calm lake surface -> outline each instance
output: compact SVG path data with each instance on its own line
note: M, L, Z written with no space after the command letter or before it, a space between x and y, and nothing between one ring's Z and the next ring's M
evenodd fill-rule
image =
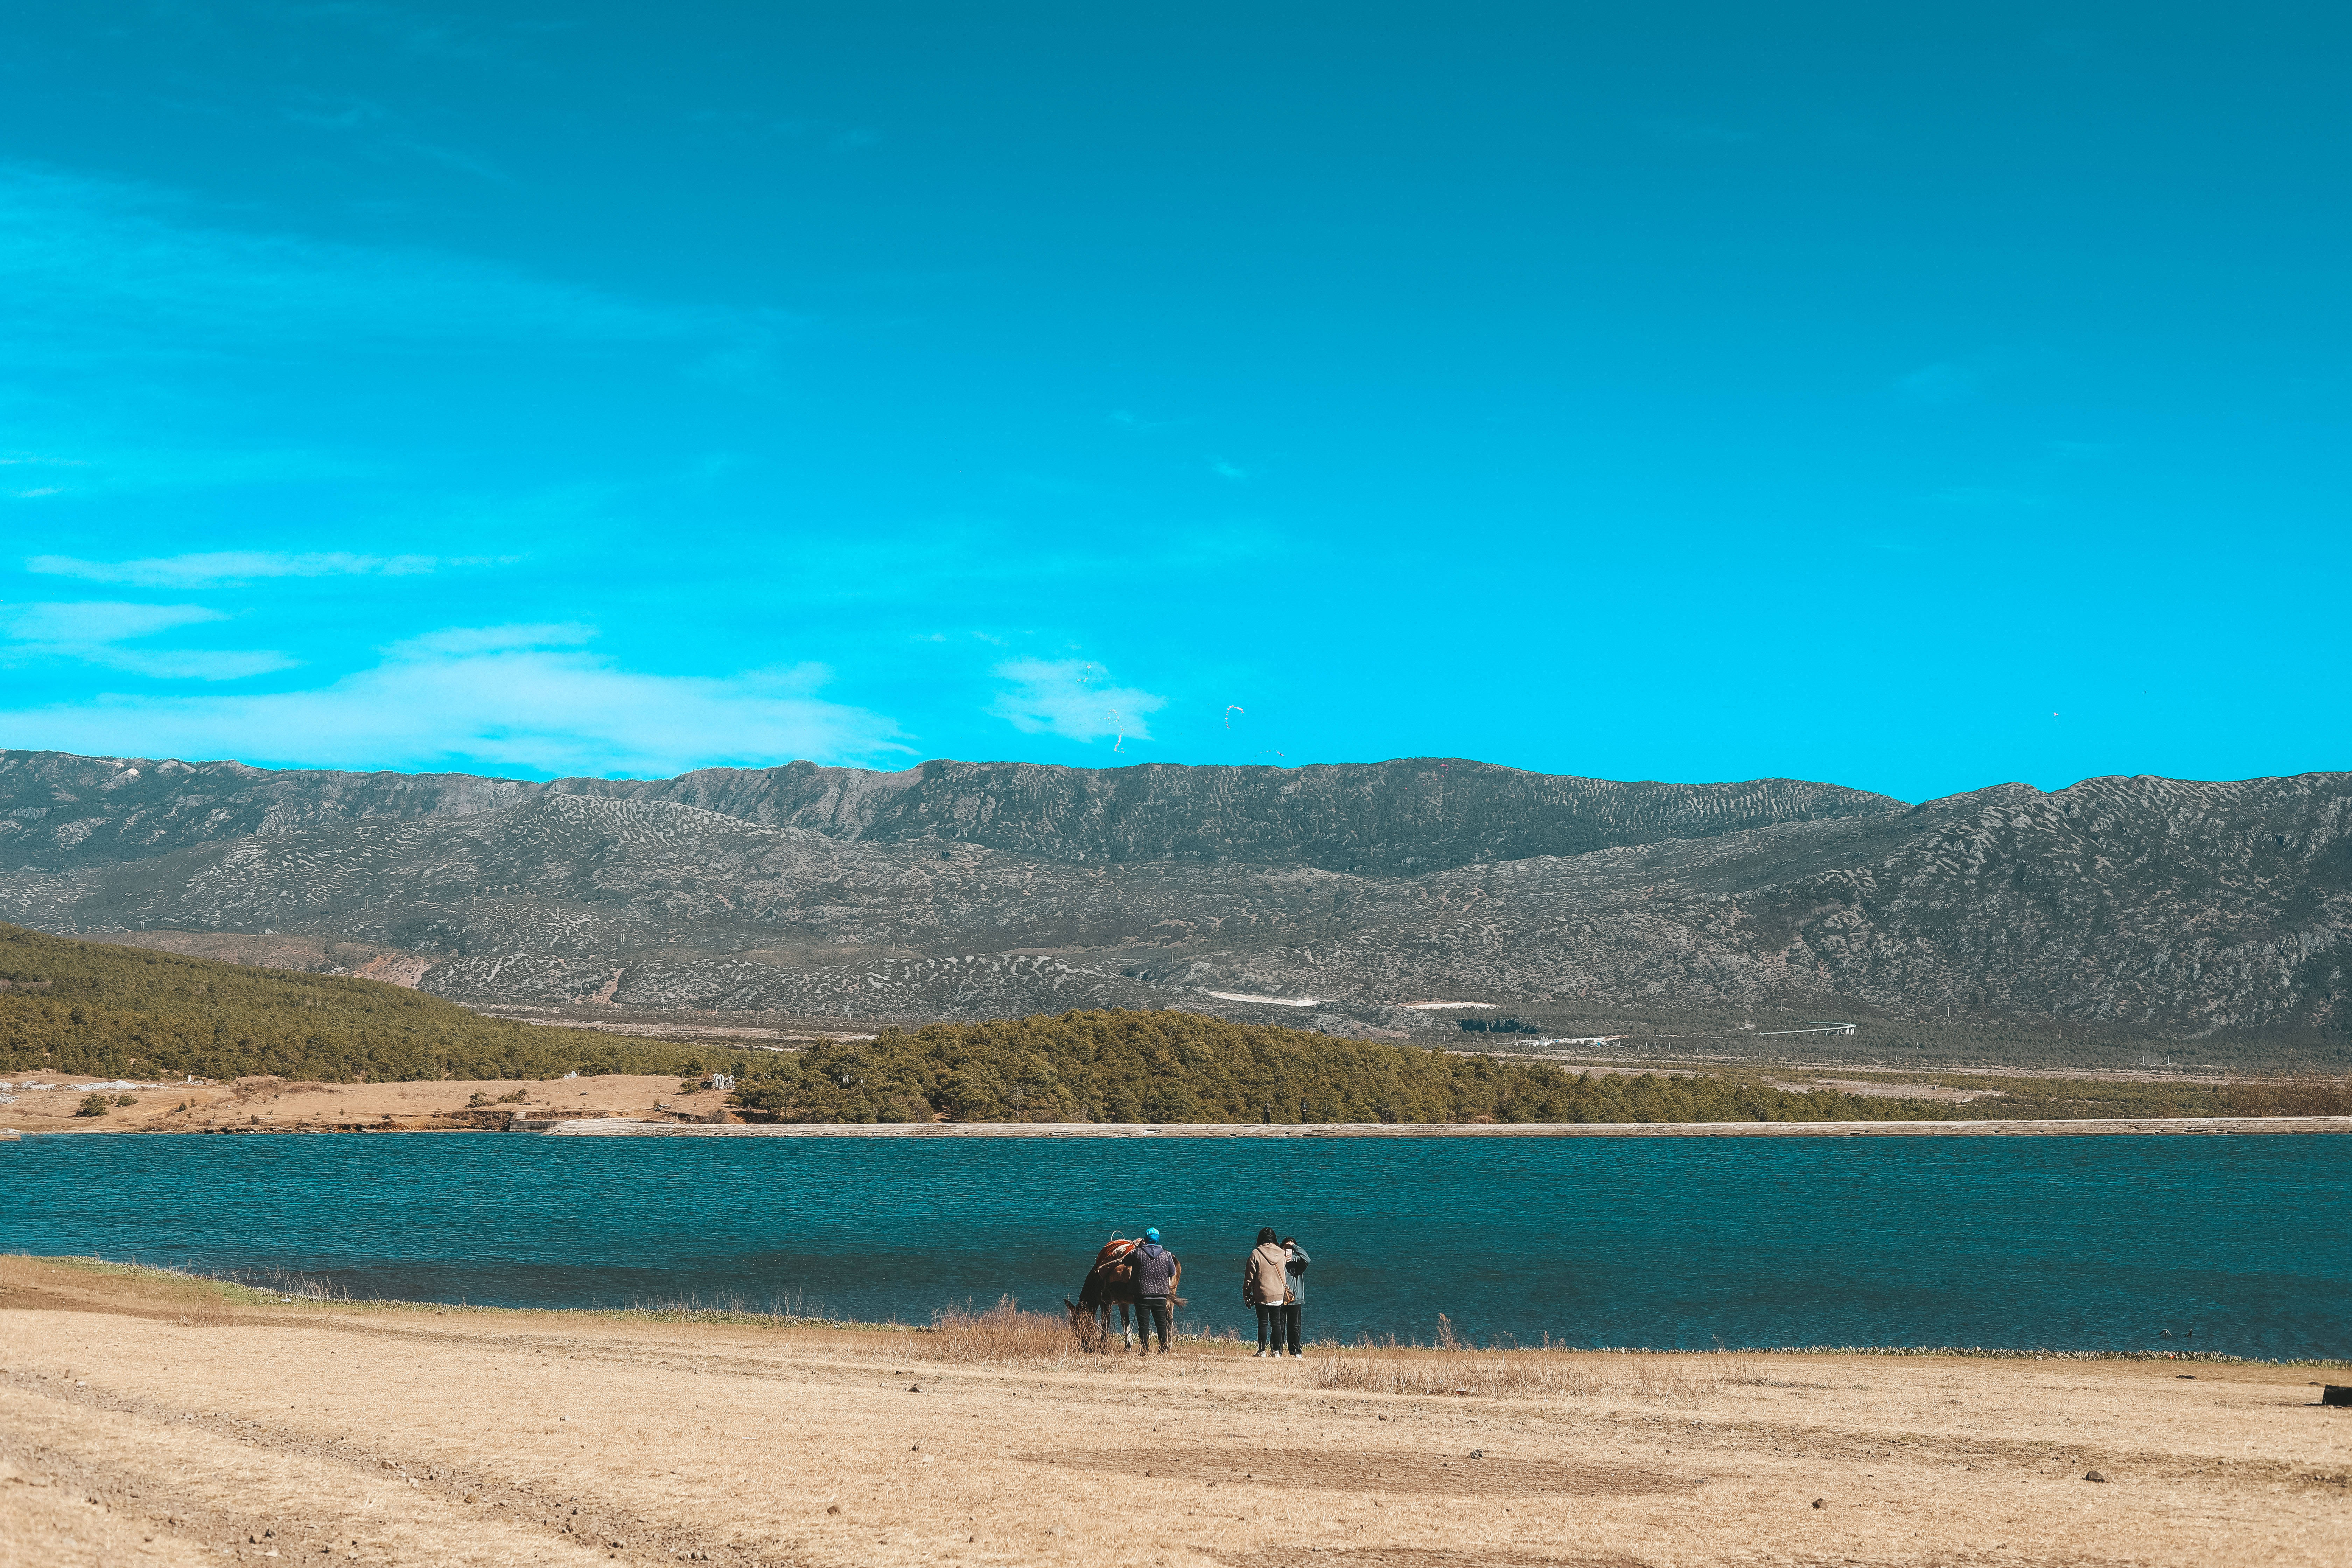
M1430 1338L1443 1311L1465 1336L1661 1347L1882 1344L2218 1351L2275 1358L2352 1355L2352 1138L2335 1137L1171 1142L572 1139L478 1133L359 1136L49 1136L0 1143L0 1250L329 1276L355 1295L524 1306L605 1307L737 1292L755 1310L775 1300L842 1317L922 1321L950 1300L1056 1307L1107 1237L1156 1223L1186 1265L1187 1324L1240 1325L1240 1262L1261 1224L1297 1235L1312 1255L1306 1322L1314 1336Z

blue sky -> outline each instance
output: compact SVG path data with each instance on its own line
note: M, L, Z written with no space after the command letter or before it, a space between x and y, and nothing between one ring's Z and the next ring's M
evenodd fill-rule
M286 764L645 774L799 758L896 767L926 757L1297 763L1438 754L1616 778L1815 777L1917 799L2018 778L2046 787L2116 772L2220 778L2347 767L2347 12L2331 5L1014 6L326 3L100 5L21 12L0 69L0 744Z

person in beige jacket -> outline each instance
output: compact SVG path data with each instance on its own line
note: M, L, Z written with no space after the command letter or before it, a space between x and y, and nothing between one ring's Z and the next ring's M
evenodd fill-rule
M1257 1244L1244 1263L1244 1302L1255 1308L1258 1331L1257 1357L1282 1355L1283 1307L1288 1299L1287 1255L1271 1226L1260 1230Z

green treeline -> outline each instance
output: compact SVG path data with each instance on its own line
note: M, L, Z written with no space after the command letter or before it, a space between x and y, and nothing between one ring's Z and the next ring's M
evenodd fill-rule
M1266 1116L1285 1123L1308 1122L1628 1122L1949 1119L1954 1108L1905 1100L1864 1099L1832 1090L1793 1093L1759 1082L1719 1076L1582 1075L1549 1065L1332 1037L1174 1012L1113 1010L889 1032L872 1041L826 1046L753 1064L737 1096L740 1104L796 1122L963 1121L1257 1122Z
M1567 1122L1949 1120L2352 1112L2352 1079L2317 1076L2227 1085L1918 1074L1930 1082L1994 1094L1965 1104L1777 1089L1759 1068L1588 1076L1543 1062L1338 1037L1172 1012L1102 1011L927 1028L790 1054L733 1050L492 1020L439 997L373 981L239 965L0 927L0 1077L231 1078L257 1073L324 1081L530 1079L615 1072L694 1074L713 1067L739 1074L742 1105L794 1121L968 1121L1246 1122L1306 1121Z
M487 1018L445 999L379 982L236 964L67 939L0 923L0 1074L155 1079L188 1074L223 1079L253 1073L331 1081L554 1078L566 1072L681 1072L706 1064L711 1053L695 1047Z

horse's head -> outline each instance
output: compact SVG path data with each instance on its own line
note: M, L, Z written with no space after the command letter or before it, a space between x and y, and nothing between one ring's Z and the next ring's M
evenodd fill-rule
M1082 1350L1092 1351L1099 1348L1102 1342L1103 1331L1093 1309L1064 1298L1064 1303L1068 1311L1071 1329Z

